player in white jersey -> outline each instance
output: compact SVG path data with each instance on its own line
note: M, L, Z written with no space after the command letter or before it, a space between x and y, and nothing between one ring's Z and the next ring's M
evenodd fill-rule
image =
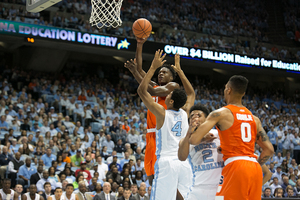
M10 190L11 184L11 180L9 179L4 179L3 183L3 187L4 188L0 189L0 200L18 200L18 193L11 189Z
M22 195L22 200L44 200L44 198L40 195L35 192L37 192L37 188L35 184L31 184L29 188L29 192L26 193Z
M186 92L177 88L166 97L165 102L167 110L162 106L154 101L150 94L147 91L147 87L154 73L158 67L162 66L165 61L163 61L165 55L162 56L162 51L158 50L155 54L155 58L153 59L151 67L138 88L138 94L146 106L156 117L156 152L157 160L155 164L155 172L150 199L154 200L175 200L176 198L177 188L183 198L187 198L188 188L191 183L190 177L192 176L188 161L182 162L179 160L177 154L180 140L185 137L188 130L188 115L187 117L188 110L185 108L189 108L194 104L195 94L192 86L184 74L180 67L180 57L177 53L175 56L175 66L172 66L179 76ZM159 74L157 78L162 78L163 74Z
M61 199L62 200L76 200L76 195L72 192L74 192L74 188L73 184L69 183L66 185L66 191L62 194Z
M191 133L189 132L187 133L185 138L181 139L179 145L178 154L178 158L182 161L189 160L193 174L192 178L193 182L190 188L187 199L190 200L202 199L209 200L214 200L221 174L222 169L224 165L222 158L222 154L218 153L217 149L220 145L220 140L218 136L218 132L216 129L212 129L202 141L197 145L190 145L189 140ZM204 122L209 113L207 108L200 104L196 104L190 108L189 124L194 127L199 125Z
M47 200L61 200L62 194L63 193L62 188L58 187L55 189L54 195L51 195L50 198L49 196Z

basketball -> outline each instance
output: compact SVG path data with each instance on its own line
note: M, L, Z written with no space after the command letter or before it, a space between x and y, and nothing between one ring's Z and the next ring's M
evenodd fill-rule
M150 22L147 19L141 18L137 20L136 20L133 24L132 28L133 32L134 35L139 38L144 38L142 39L149 37L149 34L150 36L152 30L152 26Z

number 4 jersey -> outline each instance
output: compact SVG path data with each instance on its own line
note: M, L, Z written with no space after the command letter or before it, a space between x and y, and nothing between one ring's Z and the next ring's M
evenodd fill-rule
M179 109L179 111L169 110L165 110L165 117L163 125L161 129L157 130L156 137L156 152L157 160L161 157L176 157L178 160L178 155L179 141L185 136L187 132L189 127L188 124L188 118L187 114L183 109Z
M219 182L221 176L221 172L224 165L222 158L222 154L217 153L217 149L220 145L220 142L218 132L215 128L209 131L217 138L210 142L203 142L198 145L190 145L190 149L189 158L188 158L192 167L193 173L193 186L197 188L202 185L213 185L217 186Z

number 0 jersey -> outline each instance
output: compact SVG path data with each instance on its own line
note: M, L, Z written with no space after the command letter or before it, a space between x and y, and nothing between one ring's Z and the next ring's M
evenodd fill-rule
M246 107L239 107L232 105L228 105L224 107L229 109L232 113L234 117L234 122L232 126L226 130L223 131L219 130L219 134L223 156L223 160L226 161L228 158L240 156L245 156L257 158L258 157L254 154L255 148L255 144L257 132L256 123L252 114Z
M160 156L169 157L176 157L178 160L178 155L179 141L183 138L184 138L187 132L189 127L188 124L188 118L187 114L183 109L179 109L179 111L169 110L165 110L165 117L163 126L158 130L156 132L156 152L157 160L158 160Z
M190 145L189 161L192 166L194 187L201 185L218 185L221 176L221 172L224 165L222 158L222 154L217 153L217 149L220 145L220 140L218 135L218 131L215 129L208 131L213 134L217 138L210 142L203 142L198 145Z

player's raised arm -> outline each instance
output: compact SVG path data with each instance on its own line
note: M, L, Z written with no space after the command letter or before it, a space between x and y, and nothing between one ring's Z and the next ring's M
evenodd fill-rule
M178 155L178 159L181 161L185 161L187 158L189 154L189 149L190 145L189 141L191 134L191 133L198 124L197 122L190 121L193 119L189 119L190 123L190 126L188 131L185 137L180 140L179 144Z
M197 145L198 145L206 134L219 122L222 117L222 108L221 108L210 113L206 119L204 123L203 123L199 126L193 129L195 130L192 132L189 140L190 144Z
M194 105L195 99L195 93L193 88L191 84L185 75L181 68L180 63L180 55L177 53L175 56L175 65L172 65L172 66L180 78L181 80L187 95L187 99L186 104L182 107L187 113L189 116L189 111L192 106Z
M258 159L259 164L261 165L265 164L274 153L274 149L272 144L269 139L269 138L266 133L262 126L261 122L258 117L254 116L255 122L256 122L257 130L256 142L262 149L262 151Z
M143 63L142 55L143 45L147 40L148 38L143 39L141 38L137 38L136 36L137 44L136 53L135 57L136 55L137 70L141 76L142 77L143 77L147 74L146 73L142 68L142 61Z
M159 51L156 51L154 59L153 58L152 64L150 68L140 84L137 90L137 92L147 108L156 116L157 126L158 127L162 126L164 119L165 115L165 111L164 107L155 102L154 100L147 90L150 81L153 75L157 68L158 68L166 62L166 60L162 60L165 58L165 55L162 55L163 51L157 50Z

